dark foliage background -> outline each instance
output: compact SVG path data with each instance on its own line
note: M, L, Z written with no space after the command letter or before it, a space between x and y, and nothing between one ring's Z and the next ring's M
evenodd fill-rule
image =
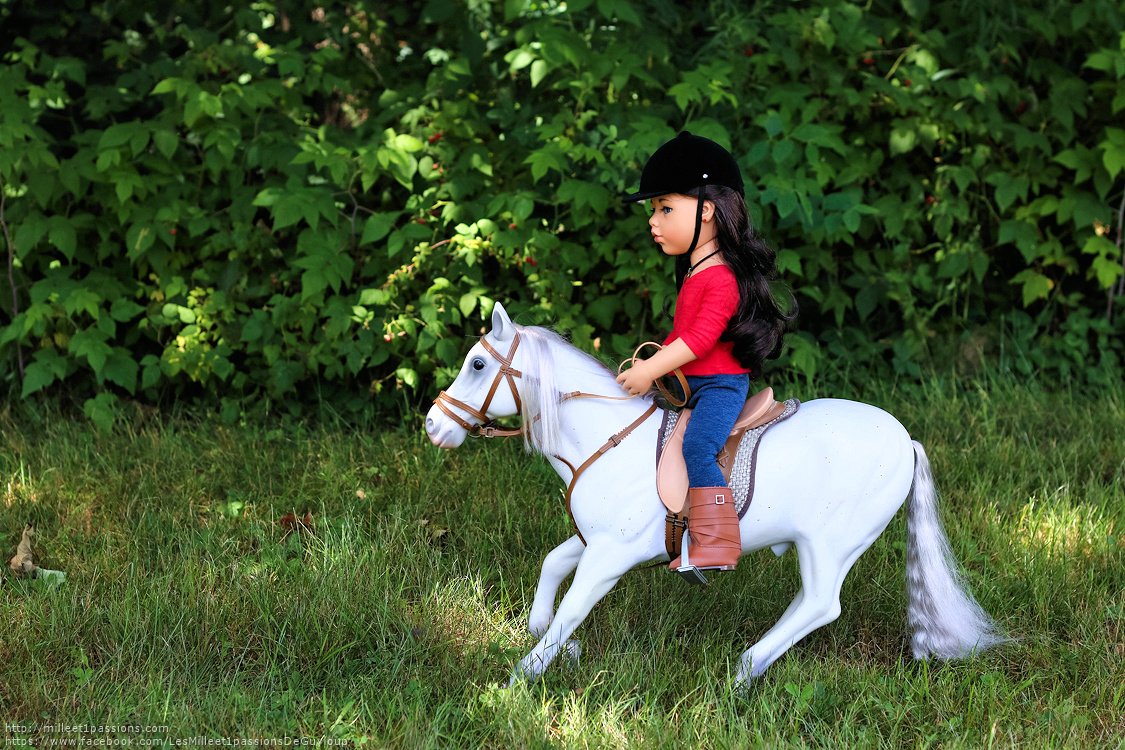
M525 322L554 325L586 348L617 358L665 326L660 309L673 290L670 264L651 246L640 209L618 205L617 194L636 185L644 158L684 127L728 145L741 161L753 217L778 250L785 281L801 305L800 327L777 366L805 377L850 387L874 378L918 379L933 368L970 376L983 372L1093 387L1122 375L1122 211L1125 206L1125 10L1120 2L764 2L612 0L323 4L307 2L41 3L0 0L0 217L10 285L1 295L0 374L14 399L62 398L107 426L124 398L148 405L196 404L235 419L248 412L329 406L347 418L395 418L418 408L449 382L497 299Z

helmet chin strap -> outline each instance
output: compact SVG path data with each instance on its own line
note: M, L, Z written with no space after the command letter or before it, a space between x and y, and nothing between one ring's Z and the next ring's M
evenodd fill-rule
M692 252L696 249L697 243L701 233L702 215L704 203L706 199L706 184L700 185L700 192L698 197L697 210L695 221L694 235L686 254L690 258Z

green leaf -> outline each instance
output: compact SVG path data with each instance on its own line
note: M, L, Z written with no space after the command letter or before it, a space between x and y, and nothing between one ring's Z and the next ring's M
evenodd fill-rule
M117 384L131 394L135 392L140 365L131 357L129 350L122 347L115 347L111 356L107 358L106 364L98 375L100 383L103 378Z
M83 405L83 411L86 417L100 430L106 431L111 430L115 419L115 410L118 400L114 394L108 393L100 393L96 397L86 400Z
M884 284L878 283L871 284L861 289L856 295L855 303L857 313L861 321L865 321L874 311L882 300L885 294L886 289Z
M418 376L414 369L406 367L401 367L395 370L396 377L409 387L414 388L418 386Z
M39 244L49 228L49 222L37 213L30 216L20 224L13 239L16 247L18 257L24 257Z
M124 297L119 297L113 300L110 310L110 315L112 319L118 322L128 322L144 312L145 308Z
M66 298L64 304L64 309L70 316L76 316L80 312L86 312L96 321L100 316L100 305L102 301L102 297L90 289L83 287L75 287Z
M177 150L179 143L179 138L175 132L168 130L158 130L153 133L153 140L157 148L167 159L171 159Z
M1089 237L1084 244L1082 252L1086 254L1099 255L1112 258L1117 256L1121 250L1112 242L1105 237L1095 234Z
M794 143L789 140L781 140L774 145L772 157L775 164L781 165L791 156L795 149Z
M48 237L50 242L69 259L73 258L76 247L76 233L72 224L65 216L56 215L51 218L49 223L50 227Z
M305 217L308 204L300 195L292 194L284 197L273 206L271 212L274 219L273 230L276 231L295 224Z
M895 128L891 133L889 140L889 149L892 156L906 153L910 151L915 147L917 138L915 131L909 128Z
M1033 269L1025 269L1013 277L1011 284L1021 284L1023 306L1028 307L1037 300L1046 298L1054 286L1054 281Z
M160 358L150 354L141 359L141 365L143 368L141 379L141 389L147 389L153 387L159 383L163 375L160 365Z
M153 94L160 94L176 92L178 93L182 84L182 79L174 78L166 78L156 84L150 93Z
M529 0L505 0L504 5L505 21L509 23L523 15L528 8Z
M912 18L919 19L925 16L929 10L930 4L929 0L901 0L901 4L903 8Z
M477 304L479 297L478 293L470 292L461 296L459 303L459 308L463 316L468 317Z
M557 147L548 146L534 151L524 160L524 164L531 164L533 181L538 182L551 168L563 172L564 166L556 151Z
M1027 263L1030 263L1040 256L1039 239L1039 233L1035 224L1027 221L1019 220L1008 220L1001 223L998 238L999 244L1014 243L1017 247Z
M65 357L61 356L54 347L42 349L35 352L35 361L29 364L25 370L21 398L25 398L29 395L41 390L57 380L61 380L66 376L67 368L67 361Z
M1012 176L1006 173L995 173L987 180L997 185L995 193L996 201L1001 212L1005 211L1018 199L1025 201L1030 184L1029 178L1025 175Z
M1102 146L1104 148L1103 161L1111 179L1115 178L1117 174L1125 169L1125 145L1121 145L1109 143L1103 143Z
M362 245L381 240L393 229L395 223L400 216L400 212L388 212L372 214L365 223L362 235L360 241L360 245Z
M145 253L155 243L155 228L149 224L133 224L126 233L126 246L128 258L134 262L141 258Z
M530 71L531 82L532 88L537 87L550 70L546 62L542 59L537 59L532 63Z
M103 151L121 146L129 142L132 137L136 134L138 127L137 123L129 122L131 123L118 124L112 125L103 132L98 143L98 152Z
M111 348L105 341L105 334L95 328L90 328L78 331L70 339L69 352L75 356L85 356L91 368L96 374L101 372L109 356L113 353Z
M1110 289L1125 270L1120 263L1115 260L1103 256L1099 256L1092 261L1091 270L1100 285L1102 289Z
M535 56L529 49L521 48L508 53L505 57L505 61L509 63L509 72L514 73L523 68L531 64L535 60Z
M772 138L778 135L785 128L781 118L778 114L774 113L768 116L764 122L763 126L768 136Z

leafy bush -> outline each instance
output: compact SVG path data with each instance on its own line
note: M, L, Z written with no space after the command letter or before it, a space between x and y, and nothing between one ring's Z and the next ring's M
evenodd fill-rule
M165 14L135 2L71 4L68 11L0 0L0 32L7 37L0 81L0 210L12 288L1 304L9 318L0 337L0 374L18 395L64 393L103 423L122 396L154 404L186 399L217 405L229 419L246 410L327 403L348 413L416 409L451 378L495 300L504 300L521 320L568 329L578 344L616 357L667 326L661 307L674 292L668 263L649 243L642 212L616 200L638 182L640 165L659 144L684 127L729 146L742 163L753 217L778 250L784 278L801 304L800 329L780 364L812 378L917 377L928 364L999 368L1059 380L1098 383L1122 375L1122 220L1125 162L1125 14L1118 2L1090 0L1050 8L1024 0L966 6L917 0L818 4L709 2L685 9L662 0L553 0L341 6L178 4Z

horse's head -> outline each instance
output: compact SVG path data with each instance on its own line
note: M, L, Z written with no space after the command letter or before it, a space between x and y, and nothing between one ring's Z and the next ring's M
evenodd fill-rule
M427 414L425 425L427 434L434 445L444 448L456 448L463 442L466 436L480 431L481 426L497 418L516 415L522 410L515 379L521 377L521 373L514 365L520 339L516 328L500 303L496 303L492 316L492 330L470 350L455 381L446 391L442 391Z

